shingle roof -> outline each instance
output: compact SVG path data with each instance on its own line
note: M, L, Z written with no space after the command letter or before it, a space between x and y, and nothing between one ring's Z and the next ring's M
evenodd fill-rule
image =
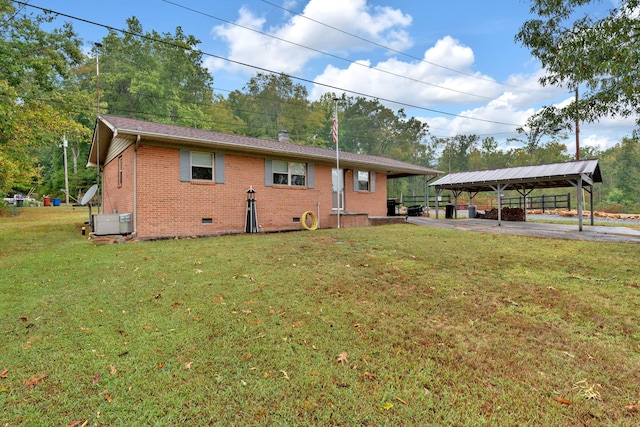
M602 178L597 159L585 160L548 164L463 172L449 174L429 184L438 189L447 189L476 192L487 191L493 191L493 187L499 184L511 184L511 188L525 189L538 188L554 188L572 186L567 180L573 180L585 175L595 183L602 182Z
M248 154L278 156L308 160L329 164L335 164L336 152L330 149L262 139L166 124L145 121L108 115L103 115L98 118L97 130L94 135L89 161L94 167L97 162L97 149L98 141L103 142L100 148L99 158L105 160L108 148L104 143L110 141L115 133L120 136L127 135L134 138L140 136L142 140L148 143L153 141L177 146L208 147L215 149ZM385 173L390 177L397 177L417 175L428 175L435 176L444 172L383 157L358 154L340 151L340 164L342 168L365 169Z

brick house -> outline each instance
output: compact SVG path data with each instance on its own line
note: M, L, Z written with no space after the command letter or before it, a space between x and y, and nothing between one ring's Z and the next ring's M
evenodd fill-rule
M342 227L370 225L372 221L387 215L387 179L410 176L436 176L438 171L382 157L340 152L340 174L336 168L336 150L292 144L284 134L279 142L119 117L104 115L98 118L87 166L102 168L102 213L132 213L133 235L141 239L217 235L245 232L248 190L254 189L258 231L275 231L298 230L303 228L301 217L308 210L317 218L319 228L337 227L339 217ZM341 177L343 181L342 198L336 190Z

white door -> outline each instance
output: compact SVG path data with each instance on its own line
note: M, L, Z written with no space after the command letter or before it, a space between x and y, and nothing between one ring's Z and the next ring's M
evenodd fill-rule
M341 169L332 168L332 210L344 210L344 181L343 170Z

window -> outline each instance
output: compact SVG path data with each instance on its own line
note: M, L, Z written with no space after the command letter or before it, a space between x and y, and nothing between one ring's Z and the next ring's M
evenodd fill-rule
M123 161L122 156L119 156L118 159L118 187L121 187L123 183Z
M376 173L372 171L363 171L353 170L353 192L368 192L373 193L377 190L375 188L376 186Z
M191 178L194 180L200 180L213 181L213 155L209 153L191 152Z
M369 191L370 188L369 183L369 172L367 171L357 171L358 189L358 191Z
M275 185L306 186L306 164L302 163L278 161L274 160L272 163L273 183Z

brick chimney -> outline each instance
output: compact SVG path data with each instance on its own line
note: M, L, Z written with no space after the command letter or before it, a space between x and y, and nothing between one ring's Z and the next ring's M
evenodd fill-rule
M280 142L284 142L288 143L289 141L289 135L288 131L284 130L280 130L278 134L278 141Z

